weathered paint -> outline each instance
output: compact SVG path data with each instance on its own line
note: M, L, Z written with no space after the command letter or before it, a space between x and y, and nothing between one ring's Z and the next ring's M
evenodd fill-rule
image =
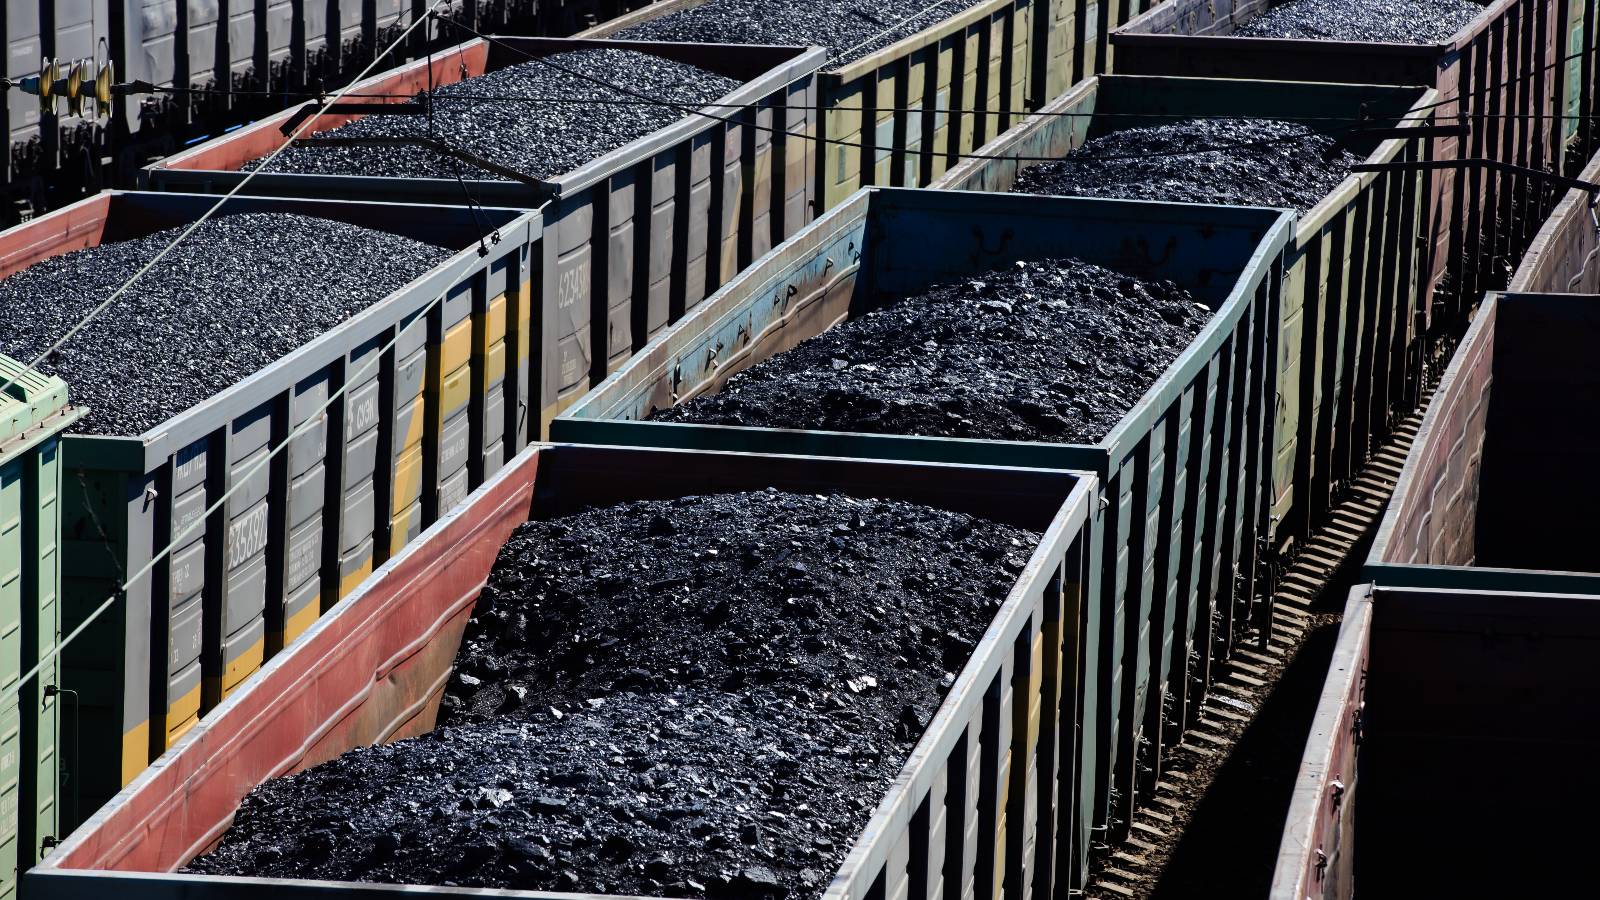
M76 761L84 816L109 797L284 646L332 601L437 516L438 490L426 498L422 479L445 459L443 419L428 417L444 392L439 358L444 309L464 309L527 283L541 233L536 215L501 209L468 210L238 197L226 211L285 210L333 218L462 249L452 259L278 362L140 436L68 436L63 439L63 623L76 626L173 541L178 543L63 654L64 684L81 699L79 746L102 748ZM124 239L189 222L216 201L200 195L113 193L98 196L0 234L0 275L33 261L108 239ZM478 316L453 333L452 354L465 353L468 388L482 384L469 349L488 319ZM535 435L503 431L480 448L504 460ZM473 436L493 434L483 423L489 403L469 389L466 414ZM502 236L486 258L476 252L484 220ZM502 405L528 403L527 395L501 378ZM304 430L286 450L265 459L303 425ZM204 512L231 490L227 502L209 516ZM468 487L493 472L468 473ZM329 404L348 378L351 390Z
M61 638L61 496L63 472L60 435L85 412L68 405L68 388L62 381L27 368L23 363L0 355L0 382L13 382L0 396L0 691L5 691L0 704L0 897L16 897L18 872L30 868L44 853L44 842L61 836L60 756L61 698L46 691L60 686L58 661L47 658ZM36 665L40 670L25 683L19 679Z
M811 220L811 170L795 163L811 156L820 50L792 47L610 41L601 39L496 38L493 44L478 39L354 85L350 94L410 94L551 54L586 48L625 47L696 65L744 83L716 104L545 182L538 188L512 181L470 180L470 196L492 205L543 209L544 236L530 276L537 284L540 365L532 370L542 423L546 423L647 341L772 245ZM140 176L154 190L224 193L243 182L245 167L288 141L279 129L295 112L286 111L151 165ZM460 206L464 201L461 183L452 179L268 174L252 176L247 192L253 195L409 202ZM307 134L334 128L360 116L344 114L319 117ZM756 183L785 159L784 182ZM394 522L395 534L415 533L415 515ZM447 484L448 500L461 496L459 479ZM776 131L771 120L781 110L788 126ZM439 499L431 492L418 494L419 506Z
M1352 174L1298 220L1286 278L1280 326L1275 437L1272 460L1272 512L1276 542L1307 536L1325 517L1333 487L1366 457L1366 441L1331 425L1341 417L1363 424L1370 437L1381 437L1398 413L1414 405L1421 373L1414 321L1425 302L1419 255L1412 251L1421 233L1422 173ZM1325 119L1363 111L1372 127L1421 127L1439 93L1425 88L1110 75L1090 78L980 150L982 156L957 166L932 186L944 189L1010 191L1019 174L1040 160L1060 156L1107 132L1167 122L1174 115L1302 116L1305 124L1343 140L1373 164L1418 158L1421 150L1406 140L1350 139L1346 127ZM1340 365L1345 347L1359 354L1360 365ZM1334 473L1336 458L1345 464Z
M1591 478L1593 446L1588 417L1571 415L1570 409L1585 407L1600 389L1600 371L1594 366L1595 316L1600 300L1595 294L1489 294L1447 369L1415 439L1368 557L1363 577L1382 585L1578 594L1600 593L1600 574L1592 573L1584 531L1574 531L1563 510L1586 507L1594 493ZM1496 565L1497 558L1559 560L1563 565Z
M1267 524L1265 470L1273 423L1269 410L1281 276L1292 228L1291 214L1250 208L873 188L856 196L780 247L663 336L551 427L557 439L597 443L1089 469L1102 478L1102 504L1091 530L1091 588L1080 629L1098 662L1082 676L1081 796L1092 808L1072 821L1079 831L1104 821L1113 786L1122 803L1133 803L1136 746L1161 744L1158 712L1164 695L1194 691L1188 651L1230 646L1245 631L1244 617L1265 612L1252 603L1258 546ZM1216 311L1205 331L1102 442L1085 446L647 422L649 412L721 388L733 374L865 310L872 298L904 294L938 279L1057 253L1183 284ZM1190 622L1211 622L1211 609L1223 616L1219 633L1198 634ZM1185 622L1184 644L1168 632Z
M1555 62L1566 39L1566 5L1527 0L1496 0L1451 39L1434 45L1232 37L1234 30L1270 5L1264 0L1177 0L1158 5L1111 33L1119 73L1416 85L1435 88L1443 101L1469 98L1467 118L1455 119L1454 104L1441 106L1439 125L1463 122L1471 128L1467 137L1447 136L1431 141L1432 160L1491 159L1550 172L1559 171L1563 155L1557 112L1565 105L1563 67ZM1484 291L1500 283L1495 267L1517 259L1552 201L1525 176L1474 168L1433 172L1427 213L1430 232L1428 299L1449 271L1451 291L1425 307L1425 316L1444 314L1444 327L1453 327Z
M875 896L872 885L904 884L919 898L939 894L948 871L954 896L1010 895L1028 883L1047 888L1051 876L1042 866L1066 858L1061 835L1043 828L1072 798L1070 736L1074 726L1071 681L1079 666L1070 623L1077 620L1085 574L1084 540L1095 490L1094 476L1062 472L931 464L565 446L533 446L379 572L188 735L161 766L151 768L51 856L29 887L65 899L107 889L132 897L351 896L409 896L419 893L543 897L537 894L165 874L210 846L226 828L241 797L262 781L325 761L352 747L418 734L431 726L466 619L504 541L526 517L559 515L590 505L762 487L871 493L980 515L1039 530L1045 535L899 775L857 841L826 894L830 900ZM948 870L937 862L948 852L964 863Z

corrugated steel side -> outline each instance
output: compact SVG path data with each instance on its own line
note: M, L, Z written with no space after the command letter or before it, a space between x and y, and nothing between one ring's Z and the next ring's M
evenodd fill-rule
M1012 592L834 882L835 893L858 880L918 879L903 857L883 852L920 840L901 811L928 801L917 789L945 763L952 740L971 750L960 756L963 774L987 776L959 795L948 795L948 820L974 842L958 853L967 863L951 886L1050 884L1054 855L1053 812L1070 800L1071 735L1077 587L1081 583L1083 530L1095 494L1093 477L1069 473L910 463L560 446L530 448L353 594L337 613L314 623L307 635L182 740L164 765L143 774L48 860L31 887L61 898L107 889L144 897L353 895L410 897L418 888L161 874L203 851L226 828L241 797L262 780L316 764L355 746L417 734L429 728L467 616L506 536L529 516L561 515L591 505L770 486L792 490L830 490L904 499L993 518L1045 532Z
M820 80L821 139L817 148L824 161L818 168L820 210L831 209L860 187L872 185L917 187L927 185L957 161L1012 125L1026 106L1033 5L1015 0L989 0L878 52L824 73Z
M1591 294L1490 294L1446 372L1398 480L1390 509L1381 524L1363 576L1382 585L1585 594L1600 592L1600 575L1594 574L1589 536L1564 511L1592 506L1598 493L1592 480L1594 438L1590 420L1569 411L1590 406L1600 391L1600 374L1593 365L1597 297Z
M1582 894L1593 881L1581 857L1593 842L1594 827L1567 814L1573 797L1592 796L1600 782L1593 770L1556 765L1561 758L1584 758L1600 745L1600 693L1589 676L1600 639L1600 607L1593 596L1452 589L1405 589L1368 585L1352 590L1335 655L1301 765L1270 895L1273 900L1341 900L1369 894L1463 896L1481 893L1484 885L1514 883L1531 896ZM1548 852L1545 865L1527 866L1527 860Z
M1307 535L1325 516L1331 491L1364 461L1369 440L1383 436L1395 414L1414 405L1421 372L1414 316L1424 303L1417 240L1421 232L1423 175L1396 173L1353 175L1300 219L1290 258L1280 328L1272 508L1277 538ZM1437 92L1416 88L1110 75L1091 78L980 150L983 157L962 163L933 185L946 189L1009 191L1019 173L1043 158L1059 156L1109 131L1169 121L1172 115L1302 116L1315 128L1319 118L1366 112L1375 127L1420 127L1424 121L1403 119L1437 100ZM1419 159L1421 151L1408 141L1357 141L1369 163ZM1340 126L1325 127L1338 138L1346 135Z
M58 666L50 656L60 638L61 502L62 472L60 434L84 413L67 405L67 388L61 381L26 369L23 363L0 356L0 381L14 382L0 397L0 692L0 835L0 897L16 897L19 872L36 864L43 854L45 842L61 836L60 755L61 720ZM19 680L37 665L39 672L24 683Z
M1241 208L1005 195L875 189L857 195L768 256L662 337L551 427L557 439L622 445L663 446L1089 469L1102 475L1103 499L1091 537L1091 596L1081 624L1087 661L1082 685L1084 809L1073 820L1080 830L1104 822L1113 792L1124 805L1150 784L1135 784L1135 771L1177 738L1162 711L1187 708L1208 681L1190 662L1232 645L1263 606L1252 605L1259 540L1266 534L1266 470L1273 423L1270 407L1283 259L1290 236L1289 215ZM902 294L944 277L1049 255L1067 255L1185 284L1217 311L1207 329L1106 439L1095 445L1061 445L640 422L649 412L719 388L735 372L825 330L852 313L852 298ZM1148 258L1146 247L1163 247L1161 260Z
M1436 389L1435 396L1415 438L1369 556L1371 563L1432 566L1472 566L1477 550L1478 500L1489 404L1494 381L1495 338L1499 302L1491 297L1481 308Z
M85 813L109 797L344 594L533 438L530 341L533 262L541 235L538 216L516 212L236 197L224 212L279 210L329 217L464 249L446 263L259 373L138 437L69 436L63 441L68 480L64 496L65 624L75 626L171 543L175 546L65 654L66 684L81 693L81 745L94 748L79 773ZM0 248L20 248L5 258L19 263L97 243L107 231L122 239L190 221L216 201L201 195L114 193L53 213L0 235ZM481 220L502 237L480 257ZM506 320L520 323L515 357L508 356ZM288 450L271 454L305 425ZM348 382L350 391L328 403Z
M695 64L747 82L719 102L729 104L692 116L549 181L547 191L508 181L470 181L470 195L483 202L532 208L544 205L545 240L534 264L541 289L538 325L543 365L534 371L539 386L541 427L657 333L771 247L811 219L816 93L821 51L779 47L512 38L469 42L433 57L416 63L359 84L352 93L404 94L559 52L586 47L626 46ZM285 142L279 128L292 113L285 112L150 167L144 175L157 190L225 192L243 180L242 167ZM462 186L454 180L281 175L254 176L247 189L256 195L463 204ZM353 117L335 115L318 120L318 129L335 127Z
M1591 196L1587 190L1571 189L1561 198L1532 240L1506 290L1519 293L1600 293L1600 228L1595 225L1595 213L1590 205ZM1596 154L1576 177L1591 183L1600 183L1600 154Z
M1564 66L1558 63L1566 11L1535 0L1497 0L1449 42L1433 45L1230 38L1234 28L1266 5L1253 2L1230 4L1184 0L1159 7L1112 33L1120 73L1287 79L1430 86L1445 99L1466 98L1467 114L1457 120L1454 104L1440 107L1441 124L1466 123L1471 128L1468 137L1445 136L1432 141L1430 160L1489 159L1552 172L1559 170L1563 153L1557 111L1564 103ZM1477 168L1434 170L1429 215L1432 236L1429 289L1442 283L1448 291L1426 309L1446 315L1446 327L1459 321L1484 290L1498 287L1555 199L1529 176Z
M1342 900L1353 895L1358 762L1373 602L1371 588L1363 586L1351 590L1330 665L1309 730L1306 747L1296 776L1268 900Z

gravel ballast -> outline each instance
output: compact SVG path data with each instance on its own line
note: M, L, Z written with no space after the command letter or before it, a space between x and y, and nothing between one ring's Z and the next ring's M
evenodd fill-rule
M1485 10L1485 5L1465 0L1289 0L1246 23L1234 33L1238 37L1303 39L1414 44L1446 42Z
M1296 123L1259 119L1200 119L1115 131L1098 137L1065 155L1061 161L1037 165L1023 171L1012 188L1013 192L1068 196L1279 207L1308 211L1334 190L1361 159L1323 134ZM1199 146L1228 149L1195 152Z
M715 101L736 89L741 82L686 64L635 51L596 49L553 54L544 61L524 62L435 89L432 139L533 178L551 178L568 172L684 118L687 110ZM311 146L288 147L266 171L281 173L417 178L508 180L505 176L419 146ZM367 116L315 136L321 138L430 137L426 116L419 115ZM641 104L639 95L676 106ZM524 101L486 100L475 97L532 98ZM596 83L592 78L632 91L634 95ZM541 99L567 101L582 98L595 102L532 102Z
M385 232L298 214L250 213L216 217L205 222L39 367L66 380L74 401L91 409L74 430L101 435L138 435L262 369L447 260L453 251ZM47 349L183 232L181 227L45 259L0 281L0 353L28 361Z
M1008 440L1090 443L1101 441L1201 331L1212 313L1177 284L1138 279L1075 259L1021 262L1002 270L944 283L846 322L733 376L721 392L702 396L652 415L658 421Z
M623 504L521 526L502 550L466 634L437 730L420 738L355 751L300 774L266 783L248 797L217 851L190 864L194 872L690 897L814 898L825 888L1031 555L1040 535L1022 529L904 502L766 491Z
M614 37L620 40L640 40L820 46L829 50L829 68L850 63L916 33L930 28L985 0L881 0L869 3L858 0L712 0L700 6L666 15L619 31Z

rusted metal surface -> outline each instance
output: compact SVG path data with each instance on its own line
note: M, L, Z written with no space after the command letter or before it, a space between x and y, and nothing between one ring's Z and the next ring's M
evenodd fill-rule
M30 893L59 900L116 893L126 898L371 897L430 894L540 898L545 894L177 875L172 870L216 843L245 793L261 781L324 761L351 747L417 734L430 728L468 614L503 542L519 522L617 502L766 487L896 498L978 515L1041 531L1044 536L929 727L838 873L827 896L839 900L872 896L885 885L920 885L917 897L976 895L1010 883L1055 893L1075 855L1058 813L1075 805L1076 677L1083 663L1076 629L1088 555L1086 526L1097 490L1094 476L1069 472L744 454L534 445L382 569L203 722L70 838L27 881ZM938 862L947 846L956 850L946 865Z
M1600 580L1587 530L1573 527L1572 511L1600 504L1600 486L1593 477L1596 441L1592 417L1578 412L1600 400L1600 369L1594 364L1594 346L1600 339L1600 299L1590 294L1490 294L1454 358L1400 476L1394 500L1378 532L1363 576L1381 585L1600 594Z
M1566 766L1561 760L1589 758L1600 746L1600 688L1592 676L1594 655L1600 651L1600 598L1553 593L1361 587L1352 593L1333 667L1317 714L1290 812L1271 900L1339 900L1359 896L1479 896L1505 885L1524 896L1582 896L1593 881L1585 862L1597 831L1593 823L1572 815L1572 803L1600 791L1600 775L1590 766ZM1356 752L1355 781L1345 780ZM1364 649L1365 672L1357 676Z
M436 209L406 205L237 197L222 212L294 212L383 230L457 250L448 261L280 360L140 435L68 435L62 440L63 625L69 631L111 595L124 595L63 654L63 687L78 692L77 731L87 752L67 764L86 814L111 797L245 677L397 550L536 437L530 388L531 266L542 234L537 216L504 209ZM191 223L217 202L210 196L112 192L57 211L0 234L17 264ZM255 461L303 427L292 446L263 467ZM498 229L502 239L483 257L477 247L485 227ZM231 489L229 501L207 517L204 512ZM127 576L148 566L150 574L124 587Z
M1565 194L1538 231L1509 283L1508 292L1600 293L1600 221L1597 217L1596 194L1587 190L1572 189ZM1593 184L1600 184L1600 155L1595 155L1578 175L1577 179Z
M1493 295L1482 307L1441 380L1415 440L1368 559L1373 562L1438 566L1472 566L1476 550L1476 529L1481 468L1493 373L1495 332L1498 304Z
M526 519L539 461L537 451L521 455L475 495L473 504L435 524L412 550L392 560L341 604L336 614L321 618L296 644L269 662L249 687L234 694L69 838L46 862L52 868L167 872L210 847L228 827L238 800L258 783L330 759L351 748L429 731L465 622L499 548L515 526Z
M1259 0L1213 3L1202 0L1177 0L1156 7L1111 33L1119 73L1333 81L1427 86L1437 89L1443 101L1436 113L1442 124L1468 123L1468 137L1442 137L1431 142L1430 158L1437 161L1479 157L1557 174L1563 162L1563 132L1556 112L1567 107L1566 94L1574 89L1560 60L1573 27L1571 6L1527 0L1496 0L1448 42L1416 45L1233 37L1235 29L1265 8ZM1436 313L1455 323L1485 290L1498 288L1554 200L1553 193L1533 177L1479 169L1434 173L1429 207L1431 284L1448 286L1449 292L1425 309L1425 325Z
M1320 696L1294 786L1268 900L1332 900L1350 896L1353 890L1355 805L1358 776L1357 758L1360 744L1372 605L1370 588L1363 586L1351 591L1326 681Z
M353 86L354 103L364 94L406 96L547 55L581 49L628 48L686 63L744 82L703 114L691 115L535 187L519 181L468 179L469 196L492 206L544 209L537 327L541 365L537 370L540 429L661 330L774 245L812 220L817 76L824 52L814 48L542 38L475 39ZM223 193L244 180L242 169L286 143L281 127L298 113L290 109L147 168L141 177L154 190ZM461 182L453 179L262 173L249 180L249 194L461 205L466 201ZM355 116L346 114L319 117L306 136L334 128Z

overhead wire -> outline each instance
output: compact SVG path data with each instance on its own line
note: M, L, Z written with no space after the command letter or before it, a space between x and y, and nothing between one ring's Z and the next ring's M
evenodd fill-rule
M230 199L237 195L252 178L295 142L308 125L325 112L334 103L352 96L356 98L375 97L380 95L349 94L351 87L363 79L419 26L430 18L446 23L486 41L513 51L531 60L606 88L636 98L640 102L677 109L687 114L708 118L732 125L749 126L807 140L856 147L862 149L876 149L863 144L819 137L805 132L795 132L714 115L704 111L706 107L715 107L723 104L700 104L701 108L645 96L629 89L586 74L568 69L505 43L495 36L485 35L470 27L451 18L435 16L436 9L447 0L434 0L387 48L375 56L372 62L344 88L337 92L323 104L322 109L302 123L287 140L269 154L234 187L125 283L105 302L94 309L52 346L35 357L26 367L30 370L49 354L58 349L163 258L179 243L201 224L212 216ZM115 591L59 642L34 667L24 673L7 692L20 691L22 685L34 678L122 597L130 586L149 574L159 562L171 554L174 547L190 536L237 491L249 483L253 475L287 447L298 437L317 426L319 417L349 390L352 385L360 383L360 379L348 379L344 387L332 393L307 421L292 431L287 438L254 463L238 480L234 487L226 491L170 542L124 581L119 589ZM1271 145L1304 140L1301 136L1295 138L1269 139L1203 148L1191 148L1181 151L1098 157L1072 160L1092 162L1150 158L1157 156L1182 156ZM426 314L444 298L442 294L434 299L409 324L399 330L366 365L377 366L384 355L409 329L426 320ZM1580 56L1592 48L1586 47L1582 52L1568 55L1532 73L1516 76L1499 83L1474 90L1468 96L1484 93L1503 87ZM1006 154L1002 155L963 153L956 155L964 159L975 159L1062 162L1061 156L1034 157ZM1459 95L1426 106L1410 108L1408 114L1462 102L1463 98ZM901 27L935 7L931 7L916 16L909 17L857 46L863 46L889 32ZM980 110L951 110L951 115L1005 115L1001 112ZM9 388L19 376L13 376L0 387L0 393ZM1242 118L1235 116L1185 116L1182 118ZM430 95L432 92L432 50L429 52ZM950 156L933 150L901 151ZM1061 115L1093 116L1095 113L1057 113ZM464 182L462 186L471 206L475 206ZM1369 122L1373 119L1349 118L1342 121ZM1026 112L1016 113L1020 116L1039 115L1038 111ZM590 98L578 102L616 102ZM1546 118L1593 118L1589 116L1568 117L1551 116ZM548 200L534 212L541 211L552 202ZM914 112L926 112L921 107L905 111ZM504 101L521 98L484 98ZM188 89L164 89L172 93ZM480 238L480 254L488 252L482 246ZM951 0L943 0L938 6L946 5ZM1458 117L1472 117L1469 113ZM738 105L743 110L748 105ZM857 48L853 46L843 53ZM462 181L458 170L457 179Z
M316 117L312 116L300 125L290 139L275 149L199 217L192 222L165 247L124 282L104 301L92 309L53 343L24 364L24 371L35 371L38 364L62 347L101 313L110 306L181 243L232 199L264 168L277 158ZM355 81L360 80L372 71L385 56L426 19L428 15L448 0L433 0L431 6L406 29L394 43L377 55ZM24 372L11 374L0 387L0 395L9 390ZM324 104L323 111L343 98L348 86Z
M235 473L235 484L215 499L202 513L180 529L170 542L121 582L120 586L49 650L43 654L40 660L0 694L9 697L16 696L27 682L35 678L123 597L131 586L151 574L156 566L195 533L235 494L251 484L256 474L275 457L293 444L298 437L322 427L321 416L354 386L364 383L364 377L350 377L280 443L240 473ZM358 370L359 376L365 376L406 333L427 320L427 314L445 298L442 292L422 309ZM373 65L396 47L445 0L436 1L373 60ZM137 274L143 274L193 230L192 225ZM238 192L237 187L207 211L206 217L216 212L227 200ZM70 332L68 337L97 312L110 304L103 304ZM14 382L14 378L0 388L1 393ZM137 275L118 290L123 290L136 279ZM286 142L274 155L290 144ZM329 104L340 99L337 95Z

